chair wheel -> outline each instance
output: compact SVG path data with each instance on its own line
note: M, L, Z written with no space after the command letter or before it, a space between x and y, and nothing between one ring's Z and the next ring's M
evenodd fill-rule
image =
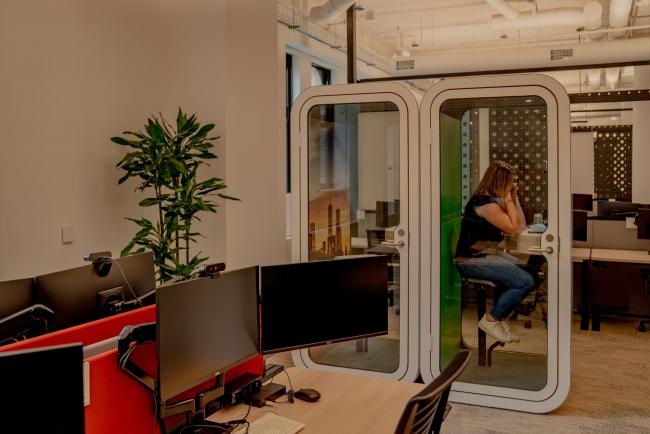
M530 329L532 326L532 322L531 320L527 320L526 322L525 320L524 326L526 329Z
M647 330L646 326L644 324L640 324L638 328L638 331L641 332L646 332Z

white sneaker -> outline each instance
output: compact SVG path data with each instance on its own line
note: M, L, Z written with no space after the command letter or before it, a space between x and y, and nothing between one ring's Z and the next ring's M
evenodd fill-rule
M517 334L513 333L507 321L499 321L501 327L506 334L510 336L512 342L517 343L519 343L521 339Z
M488 321L485 314L478 323L478 327L482 330L488 335L494 338L499 341L503 342L508 343L512 342L512 338L507 334L505 332L501 326L499 321Z

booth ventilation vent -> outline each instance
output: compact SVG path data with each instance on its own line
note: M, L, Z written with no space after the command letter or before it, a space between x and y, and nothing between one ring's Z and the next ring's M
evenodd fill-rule
M415 60L411 59L412 60L398 60L396 63L396 70L400 71L403 70L414 70L415 68Z
M573 57L574 53L572 48L570 49L552 49L550 52L550 60L553 61L561 60L566 58Z

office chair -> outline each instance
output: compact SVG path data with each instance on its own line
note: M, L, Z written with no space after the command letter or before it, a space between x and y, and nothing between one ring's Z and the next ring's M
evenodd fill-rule
M440 433L441 426L447 412L447 403L451 387L467 366L469 362L470 351L459 351L444 371L430 384L408 401L396 428L395 434L436 434Z

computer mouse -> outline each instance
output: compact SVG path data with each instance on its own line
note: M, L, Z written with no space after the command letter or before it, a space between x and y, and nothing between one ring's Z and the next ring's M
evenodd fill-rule
M313 389L301 389L295 392L294 393L294 397L301 400L308 402L315 402L319 400L320 396L321 396L319 392Z

